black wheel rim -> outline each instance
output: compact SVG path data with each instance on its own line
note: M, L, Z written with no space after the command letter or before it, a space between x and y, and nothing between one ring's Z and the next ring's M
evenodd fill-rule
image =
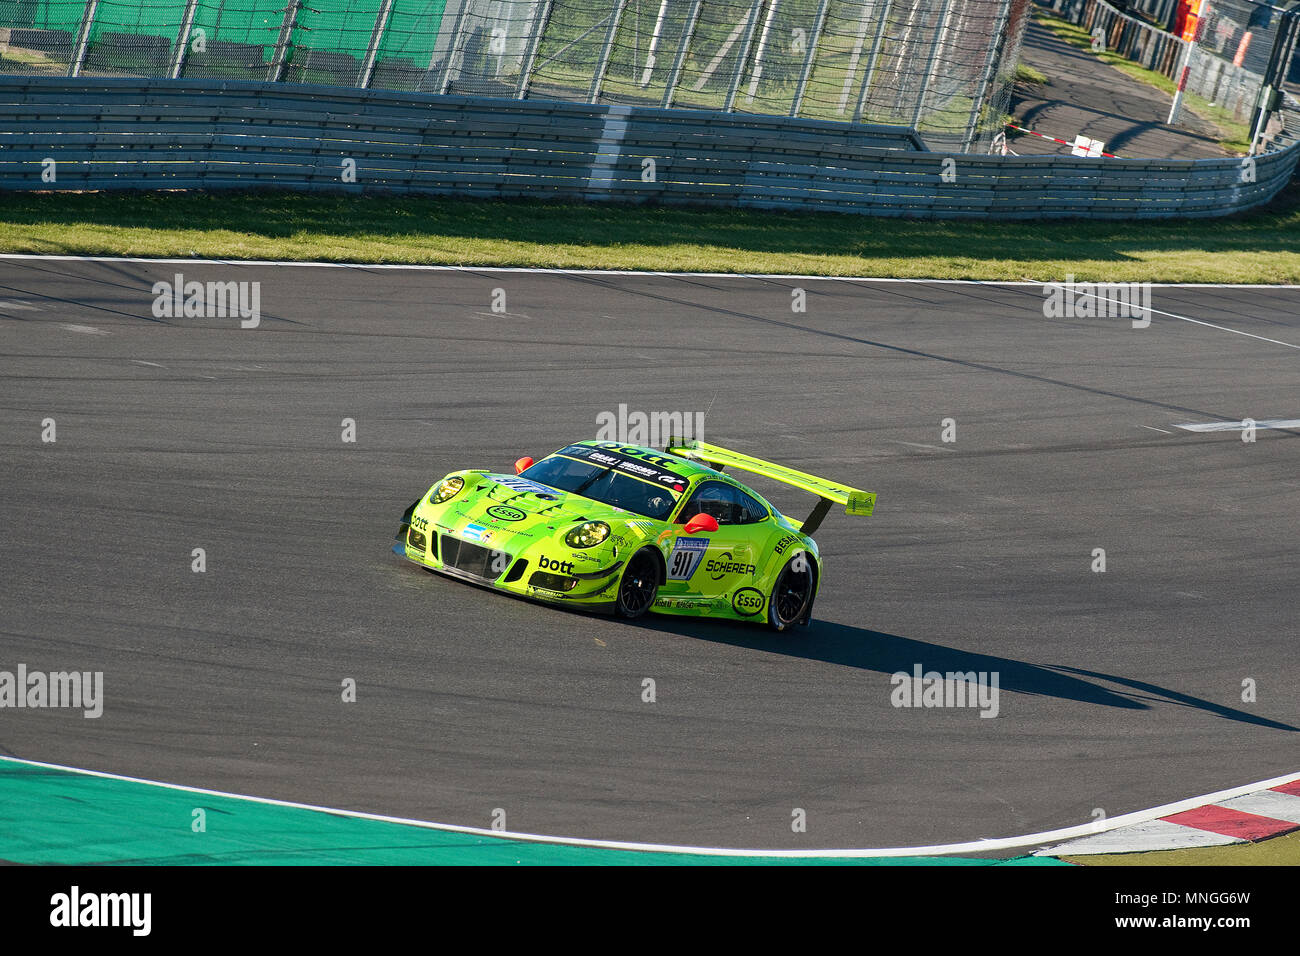
M657 569L653 559L647 555L639 554L631 560L621 582L619 596L624 611L630 614L638 614L648 609L653 601L657 588Z
M812 577L811 570L806 568L802 571L796 571L792 564L784 568L774 591L773 604L779 621L784 624L794 623L804 612L811 593Z

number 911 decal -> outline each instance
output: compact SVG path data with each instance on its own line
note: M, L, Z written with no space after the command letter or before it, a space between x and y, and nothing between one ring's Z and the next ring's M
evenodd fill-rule
M678 537L667 560L667 580L689 580L699 564L709 545L709 538Z

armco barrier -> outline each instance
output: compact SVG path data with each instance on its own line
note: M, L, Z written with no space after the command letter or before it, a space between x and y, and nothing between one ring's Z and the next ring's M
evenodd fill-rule
M936 218L1124 218L1222 215L1268 201L1294 174L1300 145L1247 160L1134 160L1093 158L976 156L927 152L912 130L760 116L525 100L520 101L266 83L0 76L0 189L59 190L261 188L696 204Z

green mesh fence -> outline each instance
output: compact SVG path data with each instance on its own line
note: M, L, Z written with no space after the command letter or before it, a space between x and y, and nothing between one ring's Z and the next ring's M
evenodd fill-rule
M524 97L791 116L832 121L900 124L918 128L934 149L981 149L996 130L1009 77L1014 70L1028 0L309 0L0 0L0 73L266 80L508 98Z

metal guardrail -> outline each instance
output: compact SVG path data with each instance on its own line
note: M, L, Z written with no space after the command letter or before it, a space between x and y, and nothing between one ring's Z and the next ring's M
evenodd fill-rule
M0 74L273 81L479 96L705 110L920 127L931 141L955 150L983 152L1000 129L1030 0L506 0L0 0Z
M936 218L1149 218L1222 215L1268 201L1294 174L1300 145L1246 160L1135 160L1059 157L1008 157L929 152L911 129L712 112L523 100L515 101L273 83L0 77L0 190L242 189L255 188L694 204Z

